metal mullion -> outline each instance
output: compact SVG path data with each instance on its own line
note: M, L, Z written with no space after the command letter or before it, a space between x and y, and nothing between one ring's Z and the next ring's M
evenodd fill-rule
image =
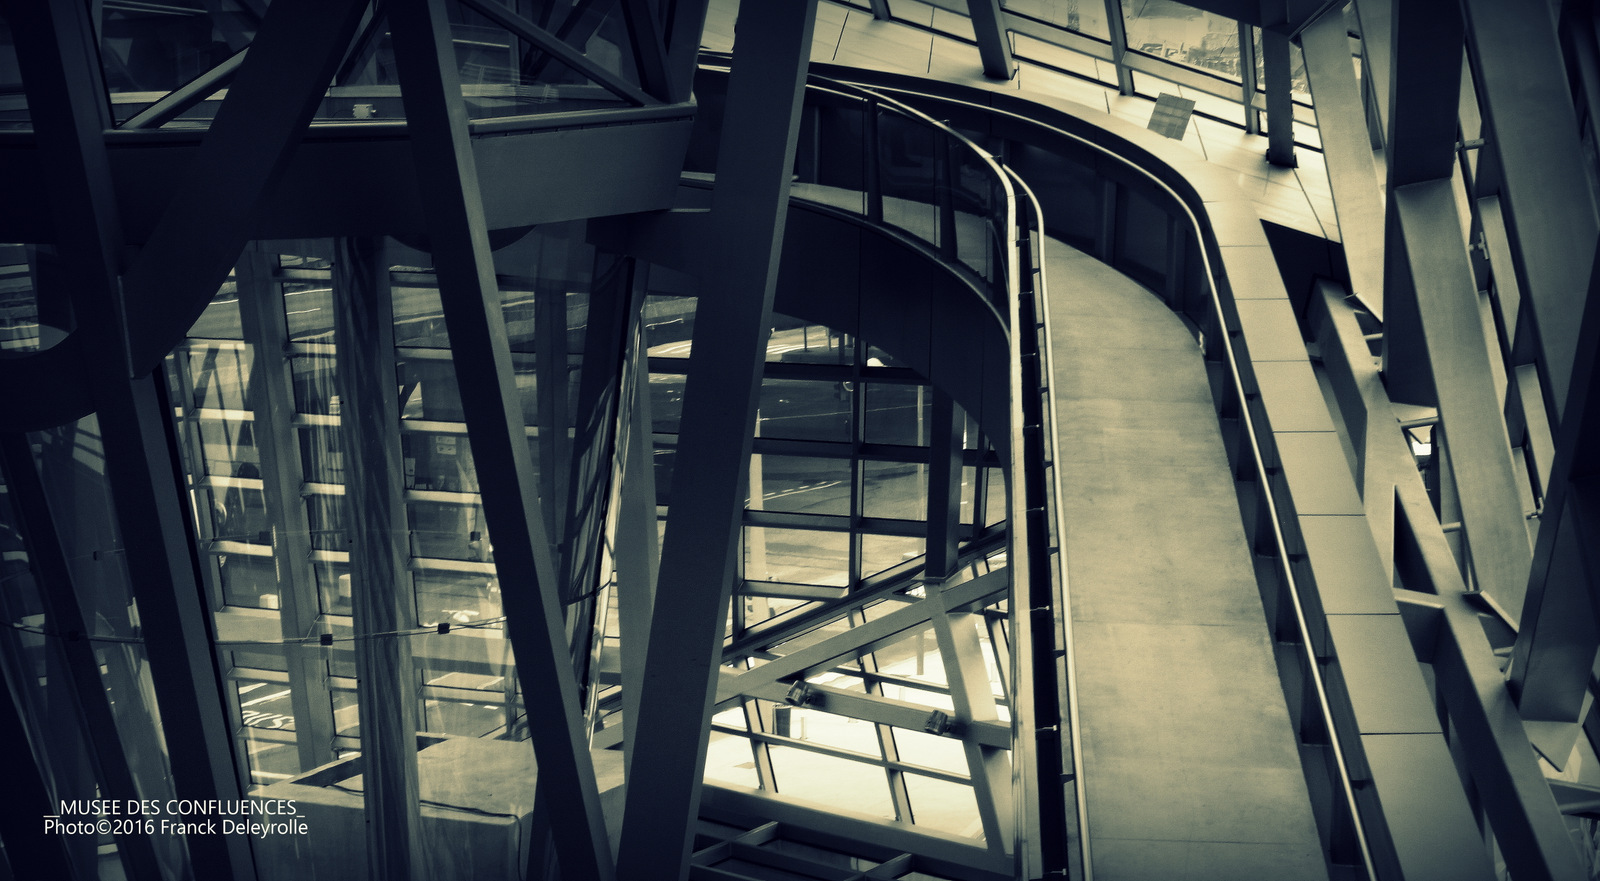
M1124 56L1127 52L1126 24L1123 18L1120 0L1105 0L1104 5L1113 62L1116 67L1119 93L1123 95L1132 95L1134 91L1132 72L1124 63Z
M770 727L771 713L763 706L764 702L759 699L752 698L741 700L741 708L745 716L748 734L744 735L749 742L760 788L766 791L775 793L779 791L772 763L768 744L751 735L758 733L766 733Z
M1254 104L1257 90L1256 71L1256 58L1254 40L1254 26L1241 20L1238 25L1240 51L1241 99L1243 107L1245 133L1254 135L1259 133L1259 116Z

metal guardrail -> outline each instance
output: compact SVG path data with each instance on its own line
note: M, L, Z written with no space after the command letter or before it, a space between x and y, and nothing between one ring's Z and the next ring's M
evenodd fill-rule
M1340 728L1332 711L1320 663L1315 651L1300 591L1294 575L1281 518L1270 488L1264 484L1269 474L1241 376L1240 360L1227 331L1228 323L1220 295L1223 276L1213 264L1208 246L1197 248L1209 297L1210 315L1219 331L1215 338L1220 345L1242 430L1257 477L1286 591L1292 603L1303 659L1316 695L1318 712L1329 736L1329 743L1338 773L1338 780L1366 879L1378 879L1370 842L1366 835L1349 768L1339 737ZM1004 117L1014 123L1035 128L1054 137L1065 139L1122 168L1171 200L1181 210L1196 241L1203 244L1214 239L1188 202L1178 192L1146 168L1093 141L1063 129L1002 109L973 103L943 95L919 96L950 105L960 105L964 110ZM1085 849L1085 876L1092 877L1090 866Z

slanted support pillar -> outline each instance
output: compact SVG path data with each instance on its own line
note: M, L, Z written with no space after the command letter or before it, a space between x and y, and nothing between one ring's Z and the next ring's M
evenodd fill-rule
M640 708L639 729L648 733L633 749L617 874L626 881L685 878L699 804L708 733L739 537L760 382L783 236L804 81L817 0L785 0L742 7L711 213L716 270L703 279L684 397L674 484L694 492L676 492L666 528Z
M1600 601L1595 592L1600 576L1600 512L1595 479L1600 448L1600 390L1594 376L1600 342L1600 269L1591 270L1590 292L1578 335L1571 385L1539 526L1533 566L1508 676L1531 740L1554 766L1564 768L1585 716L1592 664L1600 644ZM1597 246L1595 267L1600 267L1600 250Z
M400 476L405 470L398 436L398 401L393 356L393 311L381 239L336 239L333 278L338 387L341 395L341 441L347 465L344 500L351 566L353 617L366 818L368 878L427 878L420 838L420 810L417 759L417 692L409 638L393 635L416 624L401 542L406 540L407 528Z
M1267 160L1272 164L1283 167L1294 167L1298 164L1294 152L1293 127L1294 112L1292 95L1290 42L1287 36L1277 31L1262 29L1262 49L1263 71L1267 98L1268 136Z
M995 80L1010 81L1015 74L1016 68L1004 23L1004 14L1000 7L999 0L966 0L977 41L985 76Z
M1511 453L1493 384L1476 292L1466 254L1460 245L1460 227L1450 180L1436 180L1397 188L1390 197L1401 234L1422 337L1433 372L1441 420L1448 431L1448 456L1459 495L1477 586L1514 621L1521 615L1531 555L1519 493L1512 471Z
M529 714L540 719L529 729L539 768L538 787L540 803L551 805L550 826L563 877L569 881L609 881L614 871L565 630L557 570L538 503L538 478L528 446L467 122L444 0L392 0L389 11L422 203L429 219L429 235L447 329L452 341L460 395L478 472L493 478L482 481L480 492L494 547L507 625ZM543 866L529 866L532 877Z
M932 400L927 522L928 530L925 552L925 574L931 581L947 578L955 571L960 534L961 481L964 451L963 434L966 421L949 395L937 389L930 389Z

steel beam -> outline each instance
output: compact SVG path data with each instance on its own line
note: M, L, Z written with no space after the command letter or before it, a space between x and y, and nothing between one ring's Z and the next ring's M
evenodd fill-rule
M1578 857L1567 836L1566 827L1539 766L1527 732L1517 715L1481 621L1481 610L1469 600L1457 562L1402 434L1397 431L1369 434L1366 469L1382 468L1396 478L1397 533L1403 538L1395 552L1395 565L1409 591L1395 591L1428 600L1428 608L1409 601L1402 609L1420 662L1432 664L1443 709L1449 716L1456 755L1474 757L1463 769L1480 795L1478 801L1492 825L1513 877L1576 879L1583 877ZM1380 384L1366 384L1362 396L1369 424L1392 418L1391 406ZM1343 308L1347 314L1339 322L1352 331L1355 324L1345 305L1325 299L1331 311ZM1341 349L1360 351L1351 339ZM1347 394L1340 401L1355 406L1355 399ZM1325 349L1325 357L1336 357L1333 350Z
M935 580L949 577L957 567L961 523L960 518L964 433L966 418L949 395L936 389L929 389L932 396L930 428L928 503L926 512L927 532L924 572Z
M676 103L688 100L692 91L692 85L705 18L710 0L674 0L672 8L672 19L667 25L667 65L672 81L669 102Z
M1005 14L1001 9L999 0L967 0L968 13L973 25L985 76L999 81L1010 81L1016 73L1017 66L1012 56L1010 43L1005 25Z
M398 401L395 392L393 309L382 239L336 239L332 286L337 363L336 384L341 395L340 434L345 463L345 523L349 541L356 671L364 784L363 790L368 876L374 880L430 878L422 845L417 756L418 691L409 638L397 634L416 625L416 612L402 542L408 534L401 479L404 463L399 441Z
M1533 332L1547 411L1557 427L1564 416L1578 343L1578 322L1588 290L1588 258L1596 243L1597 223L1589 194L1573 104L1551 18L1493 0L1465 0L1468 52L1484 123L1484 138L1494 144L1503 176L1499 187L1512 243L1521 260L1513 267L1495 266L1496 273L1516 272Z
M245 59L248 47L240 49L226 60L177 89L170 92L127 120L118 129L123 130L133 130L149 128L158 128L200 103L219 90L227 86Z
M1458 0L1404 0L1393 4L1389 88L1385 155L1390 189L1429 180L1450 180L1457 162L1458 106L1464 27Z
M1336 12L1322 16L1303 31L1301 39L1309 84L1316 103L1318 126L1353 292L1378 319L1383 318L1384 244L1383 205L1365 122L1365 111L1351 63L1350 45L1343 16ZM1270 94L1273 78L1269 70L1268 85ZM1271 132L1276 132L1276 123L1270 123Z
M622 406L627 407L620 436L621 484L617 515L616 559L623 714L625 730L624 749L630 763L638 736L638 697L642 687L659 561L652 418L650 405L648 360L645 351L642 321L633 327L626 367L632 380L624 385Z
M602 87L636 106L644 106L661 102L610 71L592 62L579 51L533 23L497 3L486 0L462 0L467 6L522 39L546 52L577 73L592 80Z
M1121 0L1104 0L1105 17L1107 22L1112 58L1116 71L1119 93L1123 95L1134 95L1134 86L1131 69L1124 63L1124 57L1127 52L1127 41L1125 21L1123 17Z
M619 876L627 881L686 877L699 803L709 724L740 535L746 478L785 221L804 82L815 20L816 0L798 0L742 8L725 115L711 216L717 257L702 284L685 390L674 482L677 489L664 536L656 612L651 624L639 727L650 734L635 746L619 855Z
M1477 586L1515 621L1521 614L1531 555L1518 488L1512 473L1511 453L1493 385L1476 290L1460 239L1460 229L1451 182L1445 179L1396 188L1391 196L1401 230L1424 343L1433 372L1441 419L1448 430L1450 460L1460 498Z
M1376 112L1379 124L1379 133L1386 136L1389 130L1394 94L1391 84L1391 65L1394 58L1391 35L1395 15L1400 14L1395 7L1406 4L1389 0L1360 0L1355 5L1361 36L1364 65L1367 80L1363 83L1364 97Z
M991 690L977 629L978 617L969 612L945 608L931 618L952 700L953 720L960 726L970 726L976 723L996 723L1000 720ZM994 853L1010 853L1015 845L1012 800L1012 761L1008 750L981 744L973 736L963 736L962 741L986 845ZM932 600L941 604L947 595L929 585Z
M558 577L535 489L538 479L528 446L482 206L482 200L450 38L450 26L442 0L395 0L389 12L423 200L429 209L430 239L447 328L451 338L463 408L479 473L493 477L481 483L482 502L495 544L495 565L528 712L541 714L543 722L530 728L539 767L538 789L543 803L561 806L549 815L563 877L583 881L612 878L613 868L568 647L563 630Z
M366 0L281 0L273 3L188 170L122 282L130 343L129 363L135 375L150 371L183 335L209 303L236 260L255 223L258 206L280 176L317 109L367 4Z
M1595 456L1600 429L1600 387L1594 377L1600 340L1600 252L1597 248L1595 268L1591 271L1590 292L1581 323L1569 394L1541 516L1528 591L1508 677L1523 718L1557 726L1549 743L1535 735L1535 743L1557 768L1564 767L1583 718L1596 651L1600 648L1600 609L1596 608L1596 587L1600 580L1600 560L1595 557L1600 543L1600 523L1596 522Z

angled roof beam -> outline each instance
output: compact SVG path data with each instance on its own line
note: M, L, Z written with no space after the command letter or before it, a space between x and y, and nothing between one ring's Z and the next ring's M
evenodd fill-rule
M164 96L120 125L120 130L134 130L158 128L200 103L230 82L245 58L248 47L240 49L224 61Z
M609 91L637 106L645 106L662 103L615 74L593 62L562 40L523 17L497 4L483 0L462 0L463 4L553 56L562 63L592 80Z

